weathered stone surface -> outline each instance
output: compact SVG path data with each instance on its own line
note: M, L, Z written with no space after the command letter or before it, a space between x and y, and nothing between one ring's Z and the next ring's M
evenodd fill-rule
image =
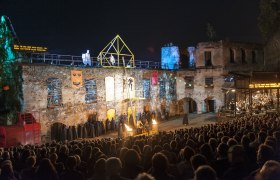
M196 65L196 69L179 70L175 71L161 70L134 69L110 68L85 68L45 65L23 65L23 77L24 111L36 111L40 112L40 118L42 126L42 134L45 135L49 132L50 125L55 122L61 122L67 125L75 125L86 122L90 114L97 113L99 120L106 120L108 110L114 109L117 117L122 114L127 113L130 106L136 107L136 111L142 113L145 109L159 113L166 111L172 116L184 113L188 110L189 105L187 102L191 99L197 104L196 113L208 112L207 101L210 100L215 101L214 111L217 111L220 107L224 105L224 93L222 89L225 83L223 78L231 72L240 71L245 71L250 72L254 70L258 71L263 69L263 51L261 46L257 44L241 43L235 43L220 41L218 42L211 42L199 43L195 51ZM159 95L160 90L159 83L150 87L151 98L142 100L136 99L125 99L127 91L127 85L125 82L126 77L133 77L135 84L135 93L136 97L143 97L143 88L142 79L151 79L152 75L155 70L158 74L158 78L162 78L167 80L171 78L176 78L176 100L165 99L161 99ZM72 88L71 81L71 70L78 70L82 71L83 80L90 79L95 79L97 88L97 102L90 104L86 104L85 99L86 91L85 86L78 89ZM62 80L62 106L51 109L47 108L47 98L48 92L47 79L53 77ZM106 76L114 78L114 87L110 93L114 93L114 101L106 101L105 80ZM185 76L194 78L193 88L185 88ZM205 65L205 51L211 52L211 67ZM213 77L213 83L210 88L205 86L205 77ZM241 48L244 49L246 56L246 63L241 63ZM234 50L234 63L230 62L230 49ZM256 51L256 63L252 63L252 51ZM168 91L166 95L170 95Z

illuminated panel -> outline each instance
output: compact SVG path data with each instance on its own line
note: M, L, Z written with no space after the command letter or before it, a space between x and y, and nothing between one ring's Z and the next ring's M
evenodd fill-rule
M165 99L166 97L166 91L165 80L162 78L160 78L159 81L159 95L161 99Z
M14 50L19 51L25 51L40 52L45 52L49 49L46 47L35 46L19 45L14 45Z
M179 52L179 48L176 46L172 46L170 47L162 47L161 52L161 68L164 69L179 69L179 61L180 57Z
M96 85L96 80L92 79L87 79L89 80L85 80L85 85L86 91L85 100L86 104L90 104L91 103L96 102L97 98L97 93L96 95L97 90Z
M150 80L149 79L145 79L141 82L143 82L143 97L147 99L151 98L150 97Z
M114 91L115 93L114 86L114 78L112 77L106 77L105 79L106 95L106 101L113 101L114 99Z
M258 84L249 84L249 88L253 88L251 89L256 88L280 88L280 83L262 83Z
M189 57L189 67L195 67L195 56L194 55L195 47L188 47Z
M62 83L60 79L56 78L48 78L47 83L48 90L47 105L48 108L53 108L57 106L61 106L62 104Z

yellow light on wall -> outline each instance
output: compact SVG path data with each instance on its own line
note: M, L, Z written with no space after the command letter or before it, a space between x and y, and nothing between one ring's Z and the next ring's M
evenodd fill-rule
M49 49L46 47L36 46L20 45L14 45L14 50L19 51L25 51L40 52L45 52Z
M253 89L256 88L280 88L280 83L260 83L258 84L249 84L249 88Z

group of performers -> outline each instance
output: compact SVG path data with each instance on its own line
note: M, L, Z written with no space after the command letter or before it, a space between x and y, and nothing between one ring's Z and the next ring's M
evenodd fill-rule
M54 123L51 128L51 139L59 141L70 140L74 140L80 138L94 138L106 133L118 131L118 136L123 137L126 130L125 123L129 127L133 129L135 134L149 133L152 128L152 120L157 119L155 113L149 112L139 113L137 117L135 122L131 114L128 119L126 114L121 115L115 120L114 118L103 121L98 120L96 114L89 117L87 122L83 124L79 124L75 126L67 126L61 123ZM188 124L188 113L183 118L183 124L186 125Z

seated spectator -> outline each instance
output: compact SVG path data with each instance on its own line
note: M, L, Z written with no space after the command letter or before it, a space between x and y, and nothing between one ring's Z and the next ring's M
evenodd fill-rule
M194 180L217 180L217 178L216 173L214 169L208 165L201 165L203 166L199 166L195 172Z
M134 179L137 180L156 180L153 176L147 173L142 173L138 174L138 176Z
M178 168L180 175L181 179L191 179L193 176L193 170L191 164L191 160L190 162L191 157L195 154L194 150L191 147L187 146L183 149L182 154L183 152L183 160L179 163L178 164Z
M142 161L141 163L142 167L143 165L144 171L148 171L151 167L152 163L152 157L153 155L151 146L147 145L146 144L143 148L142 158L141 161Z
M113 157L106 159L106 168L107 180L125 180L126 178L121 177L120 173L122 166L122 164L119 158Z
M229 168L229 164L227 156L228 147L227 144L223 143L222 144L221 142L217 148L217 156L216 160L212 162L212 166L216 172L217 173L217 177L220 178L221 178L224 172Z
M121 171L121 176L127 178L132 179L136 178L136 177L139 173L143 172L143 167L140 166L140 157L136 150L132 149L130 149L125 153L124 158L124 164Z
M155 177L155 179L161 180L162 179L167 180L171 180L175 179L174 176L171 175L167 173L168 164L168 160L166 156L164 154L160 153L156 153L153 157L152 160L152 164L151 175Z
M200 149L200 153L206 157L207 161L207 162L211 163L214 159L214 155L211 147L208 143L203 143L205 144L201 145Z
M245 178L248 174L247 165L246 167L245 160L245 153L243 147L240 145L235 145L231 147L230 147L228 151L228 158L230 165L230 166L225 172L222 178L222 179L229 180L234 180L241 179Z
M3 180L1 179L6 180L18 180L20 179L19 176L17 178L13 170L12 162L10 160L6 160L2 162L1 165L1 170L0 179Z
M279 179L280 175L280 163L276 161L272 160L270 160L266 162L262 167L260 171L258 177L260 178L258 179L265 180L274 180Z
M37 168L35 166L36 162L36 158L33 156L29 156L26 160L26 168L24 168L21 172L21 180L33 180L35 179L35 175Z
M54 166L52 164L50 160L46 158L42 159L37 170L35 174L35 179L38 180L48 180L52 179L53 180L57 180L58 178L58 176Z
M83 174L80 171L76 170L77 164L77 160L75 156L69 156L67 160L66 161L66 171L61 174L60 179L63 180L83 180L85 179Z
M102 158L101 158L97 160L94 167L94 173L92 179L93 180L106 180L106 159Z
M192 156L190 160L191 160L191 163L193 171L195 172L199 166L203 165L207 165L208 164L207 161L206 157L204 155L200 154L194 154L196 155Z
M274 152L272 148L272 147L262 144L261 146L260 144L257 154L257 163L259 168L258 168L252 172L250 173L250 177L253 178L258 174L261 168L265 163L266 162L269 160L273 160L274 158Z

